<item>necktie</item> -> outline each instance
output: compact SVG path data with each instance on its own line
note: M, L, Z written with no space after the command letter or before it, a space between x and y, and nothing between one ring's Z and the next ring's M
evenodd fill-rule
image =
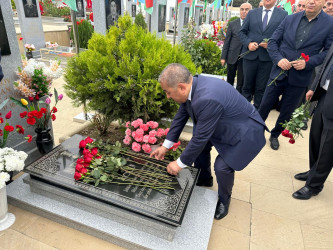
M264 31L266 27L268 22L268 14L270 10L265 10L266 13L263 19L263 29Z

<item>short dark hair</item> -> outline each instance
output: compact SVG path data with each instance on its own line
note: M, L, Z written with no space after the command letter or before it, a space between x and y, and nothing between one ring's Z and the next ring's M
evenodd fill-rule
M170 87L176 87L178 83L190 83L192 79L192 75L186 67L181 64L177 63L172 63L165 67L163 71L161 73L158 80L166 84Z

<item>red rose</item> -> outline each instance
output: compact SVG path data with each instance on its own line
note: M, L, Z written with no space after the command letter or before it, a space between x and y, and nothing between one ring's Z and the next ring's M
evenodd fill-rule
M285 130L287 129L283 130L281 134L283 134L281 135L287 137L288 133L289 135L289 130Z
M51 119L52 117L52 121L56 120L56 117L53 113Z
M28 143L30 143L32 140L32 136L31 135L27 135L27 137L26 138Z
M85 148L87 143L85 140L81 140L79 144L79 148Z
M82 176L81 173L75 172L74 177L75 180L80 180Z
M36 123L36 119L34 118L29 117L27 120L27 124L32 125L34 125Z
M88 136L85 140L87 143L91 143L95 140L92 139Z
M22 118L26 117L27 113L27 111L23 111L25 112L20 113L20 117Z
M24 134L24 128L20 125L16 125L16 129L19 134Z
M75 169L77 170L75 171L81 172L82 168L83 168L85 167L81 164L77 164Z
M21 41L24 39L21 37L18 39Z
M47 109L46 108L42 108L41 107L40 112L44 114L47 113Z
M98 148L94 147L96 148L91 149L91 154L94 156L98 154Z
M96 159L99 159L103 157L99 155L100 156L96 156Z
M289 143L294 144L295 142L295 140L294 139L290 139L289 142Z
M84 148L83 151L83 155L85 155L90 154L90 150L86 148Z
M76 22L78 26L80 23L79 21Z
M36 100L38 101L40 99L38 94L36 94L35 97Z
M88 164L90 164L93 158L92 158L88 156L84 156L84 162Z
M293 134L289 133L287 136L288 138L293 139Z
M5 116L6 119L10 119L12 115L12 112L10 110Z
M55 106L53 107L51 112L56 113L57 112L57 108Z
M14 127L9 125L5 126L4 129L8 132L12 132L14 129Z
M85 168L82 168L80 172L84 175L87 175L85 174L89 171Z
M27 98L30 99L28 100L32 102L34 99L35 98L31 96Z

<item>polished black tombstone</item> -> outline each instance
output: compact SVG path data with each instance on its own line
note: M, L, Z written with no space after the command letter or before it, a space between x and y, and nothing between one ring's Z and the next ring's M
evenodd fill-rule
M176 189L166 194L148 188L129 185L107 184L97 186L86 184L80 181L75 181L73 177L75 172L76 159L80 157L79 142L84 138L78 134L74 136L55 148L49 153L43 156L25 168L25 172L29 173L32 178L64 189L105 203L114 206L134 212L176 226L180 226L182 222L186 209L190 197L198 176L198 170L194 168L189 168L182 170L178 176L171 182L179 183L172 186ZM133 167L140 168L145 167L141 163L155 167L157 171L161 171L167 166L166 162L157 161L143 154L129 153L133 156L125 156L135 161L128 164Z

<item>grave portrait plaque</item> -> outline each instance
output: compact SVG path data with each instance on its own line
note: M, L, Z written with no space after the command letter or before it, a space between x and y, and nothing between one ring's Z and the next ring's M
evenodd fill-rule
M136 4L132 4L131 7L131 15L134 19L136 16Z
M0 42L0 47L1 55L10 55L11 53L10 47L9 45L8 38L5 26L4 18L3 18L1 6L0 7Z
M106 20L106 24L107 28L108 28L116 23L118 19L122 12L121 7L121 0L105 0L105 6Z
M85 9L83 0L76 0L77 9L76 16L76 17L85 18Z
M23 5L25 16L25 17L29 18L34 17L38 17L38 12L36 0L23 0Z
M184 14L184 20L183 24L184 26L188 24L189 20L189 12L190 8L189 7L185 7Z
M139 175L135 175L133 181L128 181L129 173L123 172L124 184L101 184L97 187L83 182L74 180L76 161L80 156L81 153L78 146L83 137L78 134L70 138L47 154L25 168L25 172L29 173L31 178L75 193L104 203L137 213L174 226L180 226L184 217L188 202L190 198L198 176L198 170L194 168L187 168L182 170L177 177L169 175L166 172L166 167L169 162L159 161L151 158L147 155L129 152L121 152L122 157L126 158L126 166L140 170L154 170L155 176L166 175L172 179L172 184L173 190L162 189L165 191L160 192L150 188L145 185L139 186L131 184L134 182L140 182L143 177ZM159 179L150 179L155 183L161 184L165 183Z
M165 31L166 15L166 5L159 4L158 9L158 32L163 32Z

